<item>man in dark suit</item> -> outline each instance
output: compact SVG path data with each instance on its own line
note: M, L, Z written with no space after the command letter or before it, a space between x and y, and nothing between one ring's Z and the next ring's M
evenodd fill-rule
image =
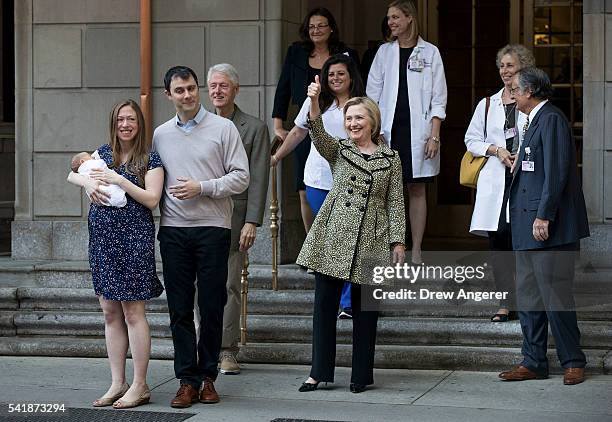
M224 63L213 66L209 69L207 80L210 100L215 109L215 113L232 121L238 130L248 157L251 178L248 189L240 194L232 196L234 207L232 217L231 237L227 285L228 298L224 310L222 347L220 357L220 373L225 374L237 374L241 371L236 359L240 337L241 288L240 283L241 272L247 251L253 246L256 238L256 228L262 224L269 181L270 155L270 139L266 124L259 119L243 112L234 102L239 90L239 79L237 71L232 65Z
M577 170L576 151L569 124L562 112L548 101L552 93L552 86L546 73L536 68L525 68L514 76L511 92L520 111L528 115L520 150L513 167L514 177L510 190L509 208L513 247L516 252L517 286L519 317L524 338L522 349L524 359L519 366L498 375L505 381L517 381L548 378L547 343L549 322L561 364L564 369L564 384L573 385L584 381L585 356L580 347L580 333L578 328L572 289L574 273L574 258L579 246L579 239L589 236L586 208Z

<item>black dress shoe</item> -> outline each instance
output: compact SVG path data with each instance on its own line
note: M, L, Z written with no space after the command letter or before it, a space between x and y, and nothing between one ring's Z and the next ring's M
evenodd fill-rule
M298 391L301 392L309 392L317 390L319 383L320 382L315 383L311 383L303 382L301 386L299 387Z
M350 386L350 391L353 393L360 393L366 390L366 385L359 384L355 383L351 383Z

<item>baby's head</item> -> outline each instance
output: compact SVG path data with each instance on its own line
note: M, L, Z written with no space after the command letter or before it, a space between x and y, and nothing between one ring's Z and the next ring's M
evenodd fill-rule
M73 172L78 172L78 170L80 166L84 161L90 160L93 158L92 157L89 153L85 152L81 152L72 157L71 162L71 168Z

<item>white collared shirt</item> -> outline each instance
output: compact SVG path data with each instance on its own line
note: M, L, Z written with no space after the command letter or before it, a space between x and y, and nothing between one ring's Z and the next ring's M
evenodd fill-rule
M189 120L185 123L181 122L177 114L175 117L175 122L177 127L184 132L187 133L191 132L191 130L201 122L207 112L200 103L200 109L194 118Z
M529 126L528 124L527 130L531 124L537 113L548 101L549 100L544 100L541 102L532 109L528 116Z
M313 143L304 168L304 184L310 187L330 191L333 183L332 173L328 161L323 158L317 150ZM344 125L344 120L343 109L338 107L336 101L322 114L323 122L326 132L337 139L342 139L347 137ZM308 112L310 109L310 98L306 98L294 122L299 127L303 129L308 129L307 124Z

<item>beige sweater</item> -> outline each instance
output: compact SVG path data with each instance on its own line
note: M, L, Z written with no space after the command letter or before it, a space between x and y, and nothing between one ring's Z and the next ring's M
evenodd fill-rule
M153 137L153 149L159 153L165 169L165 183L161 206L161 226L190 227L212 226L231 229L232 205L231 195L238 194L246 190L249 184L249 166L247 156L238 132L233 123L229 120L206 111L204 118L188 134L177 128L175 117L156 128ZM185 177L200 181L202 194L198 197L187 200L178 200L170 194L168 188L178 183L177 177Z

